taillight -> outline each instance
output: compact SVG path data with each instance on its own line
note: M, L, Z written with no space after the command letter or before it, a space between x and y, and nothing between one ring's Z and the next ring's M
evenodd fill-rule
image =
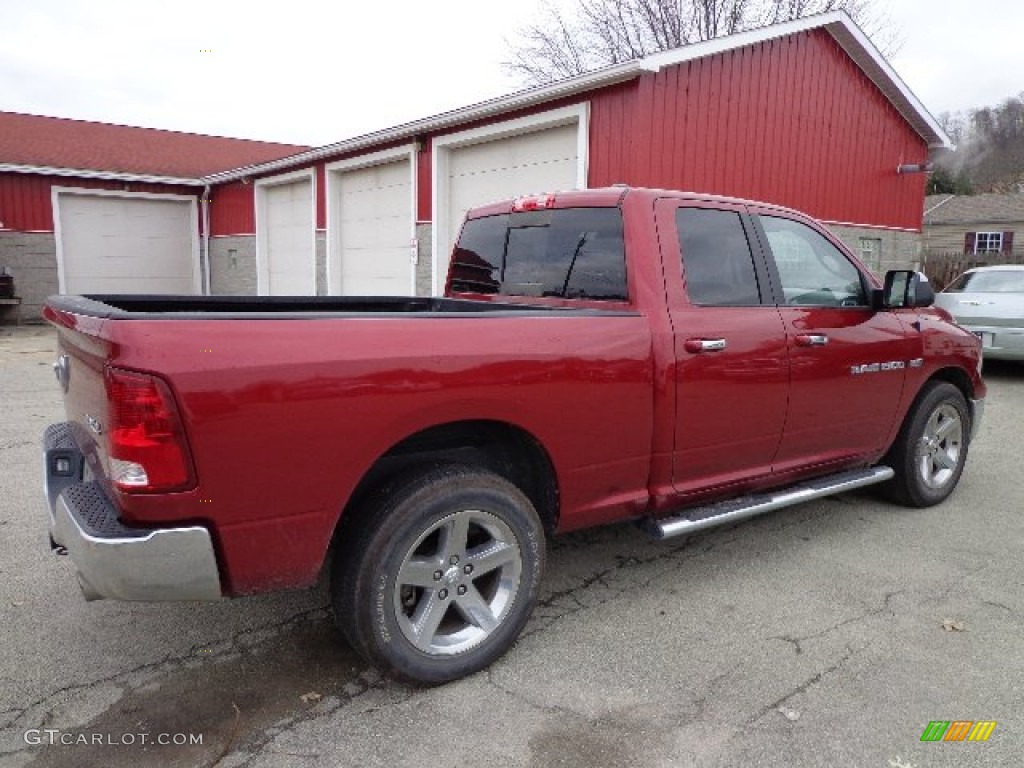
M105 384L109 407L107 438L112 480L117 488L126 492L160 492L182 490L193 483L190 459L181 423L170 390L163 381L154 376L108 367L105 372Z

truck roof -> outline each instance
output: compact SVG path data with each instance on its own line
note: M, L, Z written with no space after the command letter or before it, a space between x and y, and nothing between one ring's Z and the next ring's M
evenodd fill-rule
M596 188L536 193L474 207L466 214L469 219L512 212L514 205L539 201L542 208L613 207L620 205L626 196L645 196L653 200L666 197L702 201L710 201L746 205L753 205L803 217L807 215L793 209L771 203L708 193L639 187L622 184Z

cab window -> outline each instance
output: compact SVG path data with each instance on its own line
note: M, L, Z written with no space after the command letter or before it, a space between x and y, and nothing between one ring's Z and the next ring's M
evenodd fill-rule
M623 301L628 300L622 218L619 208L571 208L522 212L467 221L453 255L451 289L456 292L472 292L504 295Z
M682 258L686 293L693 304L707 306L744 306L760 304L761 296L750 246L739 213L729 210L683 207L676 211L676 224Z

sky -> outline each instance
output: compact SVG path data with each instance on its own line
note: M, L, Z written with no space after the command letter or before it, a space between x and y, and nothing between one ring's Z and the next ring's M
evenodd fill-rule
M299 144L324 145L516 91L521 85L501 68L517 29L536 18L544 6L540 0L389 0L378 2L289 0L272 4L226 0L29 0L0 0L0 110ZM889 62L932 114L992 105L1024 91L1024 53L1018 44L1024 24L1024 4L1018 0L979 0L951 3L941 0L876 0L876 7L887 13L902 44Z

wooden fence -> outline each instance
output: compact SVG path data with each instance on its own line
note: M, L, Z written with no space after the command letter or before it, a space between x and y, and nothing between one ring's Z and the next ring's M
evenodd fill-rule
M1008 264L1024 264L1024 253L971 253L924 251L921 255L921 270L928 276L929 280L937 291L945 287L964 271L975 267Z

